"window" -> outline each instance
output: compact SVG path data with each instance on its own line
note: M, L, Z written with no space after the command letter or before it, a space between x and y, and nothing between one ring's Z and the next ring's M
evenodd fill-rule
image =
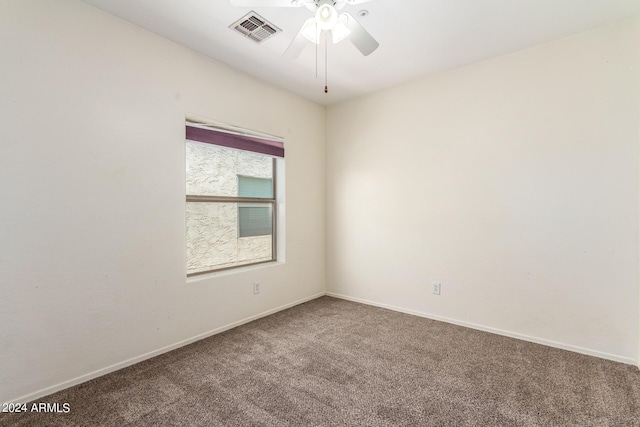
M247 237L271 235L273 230L272 223L272 213L270 207L263 207L255 205L249 205L243 204L239 206L238 217L238 237Z
M272 214L270 206L262 206L255 204L240 204L238 208L238 233L239 237L249 237L267 235L272 235ZM273 198L274 191L272 179L238 175L238 196L244 197Z
M283 161L284 152L282 140L259 138L253 135L234 133L222 129L188 124L186 146L186 238L187 276L247 265L273 261L277 260L277 198L276 183L278 161Z

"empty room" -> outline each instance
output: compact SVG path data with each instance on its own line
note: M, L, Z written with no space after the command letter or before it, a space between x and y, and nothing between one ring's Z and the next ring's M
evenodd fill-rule
M0 426L640 426L640 0L0 0Z

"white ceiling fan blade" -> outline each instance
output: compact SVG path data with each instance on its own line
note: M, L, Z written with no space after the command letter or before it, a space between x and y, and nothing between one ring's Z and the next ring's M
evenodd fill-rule
M307 23L305 22L296 35L285 52L284 52L283 56L290 59L294 59L298 58L300 54L308 42L307 38L304 36L303 31Z
M348 37L358 50L360 50L363 55L367 56L377 49L379 47L379 43L365 30L355 18L346 12L341 15L346 15L348 18L345 23L351 32L351 33Z
M307 0L230 0L231 5L235 7L299 7L303 5L309 1Z

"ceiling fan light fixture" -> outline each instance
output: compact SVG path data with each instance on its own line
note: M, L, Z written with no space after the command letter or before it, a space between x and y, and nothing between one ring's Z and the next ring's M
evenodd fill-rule
M319 44L319 39L320 29L316 22L316 18L308 18L305 22L301 30L302 35L308 40L315 44Z
M338 15L337 10L330 4L326 3L319 6L316 13L315 18L319 28L322 30L331 30L336 24L338 20Z
M334 44L339 42L343 40L350 35L351 31L346 24L348 20L348 16L344 14L339 16L335 26L331 29L332 35L332 39Z

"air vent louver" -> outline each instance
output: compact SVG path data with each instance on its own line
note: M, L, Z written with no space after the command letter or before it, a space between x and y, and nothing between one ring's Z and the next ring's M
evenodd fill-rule
M282 31L282 30L271 23L267 22L264 18L259 16L256 12L252 11L229 26L229 28L233 29L259 44L268 38Z

